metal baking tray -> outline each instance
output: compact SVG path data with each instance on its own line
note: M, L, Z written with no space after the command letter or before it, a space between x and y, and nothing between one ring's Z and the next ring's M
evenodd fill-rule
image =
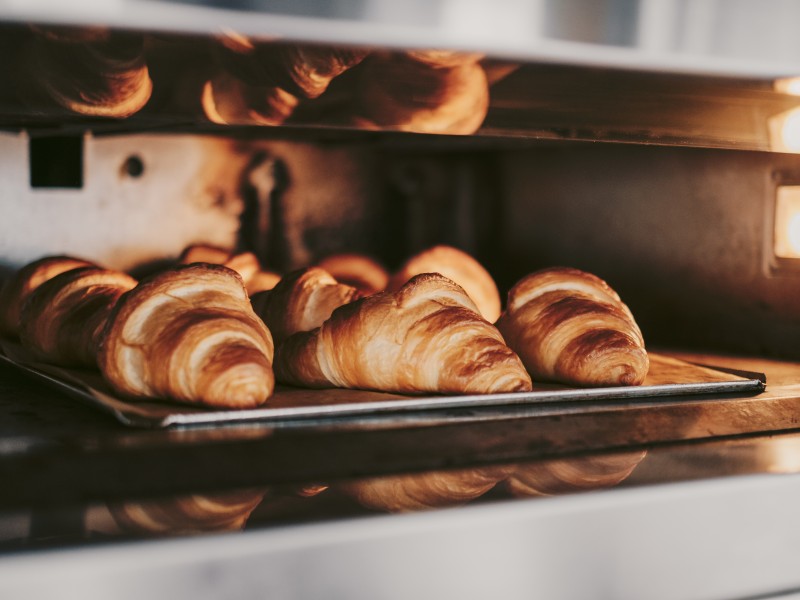
M559 403L579 403L590 410L610 401L645 402L669 396L727 394L755 394L766 390L766 378L763 374L728 370L688 363L662 354L650 353L650 370L643 385L630 387L576 388L534 382L534 391L528 393L446 396L437 395L413 396L347 389L316 390L279 386L263 408L239 410L221 410L166 401L133 401L117 397L99 373L89 370L61 368L33 361L19 344L2 339L0 343L0 359L69 394L111 415L126 426L152 428L197 426L258 421L276 423L350 417L357 416L388 417L423 411L513 407Z

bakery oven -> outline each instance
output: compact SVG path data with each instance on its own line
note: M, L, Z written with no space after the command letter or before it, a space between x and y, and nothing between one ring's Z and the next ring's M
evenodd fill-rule
M792 3L612 1L598 2L439 2L231 3L127 0L113 3L0 2L0 231L0 267L7 282L42 257L69 257L124 274L123 292L194 262L238 274L242 297L276 304L274 288L310 266L327 270L350 290L336 305L398 291L413 274L439 271L463 287L493 332L495 321L511 347L510 314L517 282L540 270L568 266L601 279L623 300L650 356L638 385L553 381L525 363L533 388L381 389L331 374L324 385L279 370L274 398L257 407L203 406L128 395L90 364L52 364L5 325L0 357L0 588L13 597L75 590L82 598L160 593L290 597L504 596L717 598L780 597L797 592L794 504L800 496L800 157L800 52L791 26L800 14ZM384 346L336 338L328 360L361 364L369 382L391 367L422 371L433 355L381 358ZM266 322L285 364L289 318ZM490 279L489 299L457 267L463 259ZM362 339L399 326L399 312L362 326ZM574 320L580 305L560 315L538 314L526 327ZM579 362L600 354L601 341L594 337L573 352ZM40 302L44 336L56 329L53 305ZM78 319L74 335L92 340L92 319ZM449 342L459 356L475 346L475 340ZM165 370L173 355L166 350L150 369ZM160 320L148 345L170 335ZM110 325L100 351L108 363ZM556 371L573 358L552 359ZM504 378L496 364L488 380Z

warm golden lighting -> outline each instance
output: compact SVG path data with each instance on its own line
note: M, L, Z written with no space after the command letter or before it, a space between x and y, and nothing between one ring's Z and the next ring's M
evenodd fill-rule
M771 117L768 122L770 143L770 148L774 151L800 153L800 107L798 107Z
M777 191L775 211L774 246L775 257L783 258L800 258L800 186L779 186Z
M786 78L775 80L774 87L775 91L791 95L800 96L800 77L793 77L789 78Z

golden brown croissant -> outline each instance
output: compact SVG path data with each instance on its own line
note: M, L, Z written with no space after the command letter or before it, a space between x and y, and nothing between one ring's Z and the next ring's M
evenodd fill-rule
M298 98L282 89L274 86L256 86L248 84L227 73L217 73L206 82L202 90L201 103L205 116L212 122L217 124L244 125L280 125L289 118L299 103Z
M40 98L77 114L120 118L130 116L144 107L152 94L152 84L145 60L144 39L141 35L116 32L101 28L72 29L65 27L35 27L36 36L28 53L29 71L36 80L29 93L35 94L30 100L35 104Z
M109 505L108 509L116 523L122 531L131 533L156 535L160 534L193 533L212 531L233 531L243 529L251 513L261 503L265 492L257 491L242 492L184 496L168 500L157 501L131 502Z
M529 275L517 283L509 292L507 308L497 324L508 344L519 354L534 379L549 380L583 386L640 385L648 373L649 363L641 332L628 308L606 282L591 274L573 268L551 268Z
M253 312L240 276L226 267L200 263L165 271L142 283L121 298L108 321L101 346L99 365L104 376L117 392L132 398L161 398L218 407L245 408L261 405L272 393L274 386L272 367L273 341L265 325Z
M261 270L261 266L257 257L251 252L245 252L238 254L232 254L227 250L207 245L199 244L187 247L178 259L181 264L204 263L221 264L239 273L245 283L248 294L254 294L261 291L272 289L280 279L279 275L275 273Z
M391 512L406 512L448 506L460 505L476 499L489 491L500 481L507 477L510 468L498 467L484 467L486 468L432 472L409 475L396 475L355 481L340 485L339 490L366 508Z
M28 264L18 271L8 280L0 291L0 333L15 336L19 334L20 320L20 315L23 304L30 294L44 282L62 273L79 267L92 266L89 262L79 259L66 256L53 256L43 258Z
M237 33L230 32L220 37L219 54L223 65L234 75L248 84L256 86L276 86L297 97L316 98L324 92L333 79L360 63L368 54L367 49L357 48L334 47L306 44L290 44L257 42Z
M328 272L339 282L356 288L365 295L370 295L386 289L389 279L389 275L384 267L368 256L357 254L348 253L329 256L319 262L318 266Z
M254 310L266 324L273 336L275 342L279 343L294 333L308 331L319 327L330 317L333 310L362 296L354 287L338 283L326 270L316 267L312 267L288 274L271 290L255 294L251 300Z
M360 68L360 86L358 91L359 111L362 118L376 126L420 133L453 134L472 134L481 126L487 113L489 104L489 87L485 73L473 54L460 57L451 54L447 59L447 67L430 60L425 61L416 55L401 55L371 56Z
M317 388L330 387L358 388L403 393L490 393L530 391L531 381L518 357L506 345L497 329L480 317L474 304L460 287L445 277L435 274L423 274L413 278L396 293L384 292L345 305L335 310L330 318L319 329L291 336L280 346L275 365L277 378L286 383Z
M124 273L91 266L73 269L62 273L46 281L30 294L22 310L20 336L23 345L32 351L41 360L59 365L96 367L98 350L101 334L112 309L122 294L136 286L136 280Z
M645 450L605 456L593 456L552 460L518 467L508 479L506 485L512 494L520 496L542 496L564 494L595 489L612 487L627 479L646 455Z
M501 314L501 301L498 289L491 275L474 258L462 251L449 246L439 245L422 252L409 259L392 278L388 286L388 290L397 290L414 275L428 272L439 273L460 285L475 303L481 314L487 321L494 323Z

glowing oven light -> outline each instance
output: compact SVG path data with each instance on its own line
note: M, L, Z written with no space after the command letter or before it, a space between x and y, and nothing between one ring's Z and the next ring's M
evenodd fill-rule
M774 236L774 253L777 258L800 258L800 186L787 186L778 186L775 205Z

